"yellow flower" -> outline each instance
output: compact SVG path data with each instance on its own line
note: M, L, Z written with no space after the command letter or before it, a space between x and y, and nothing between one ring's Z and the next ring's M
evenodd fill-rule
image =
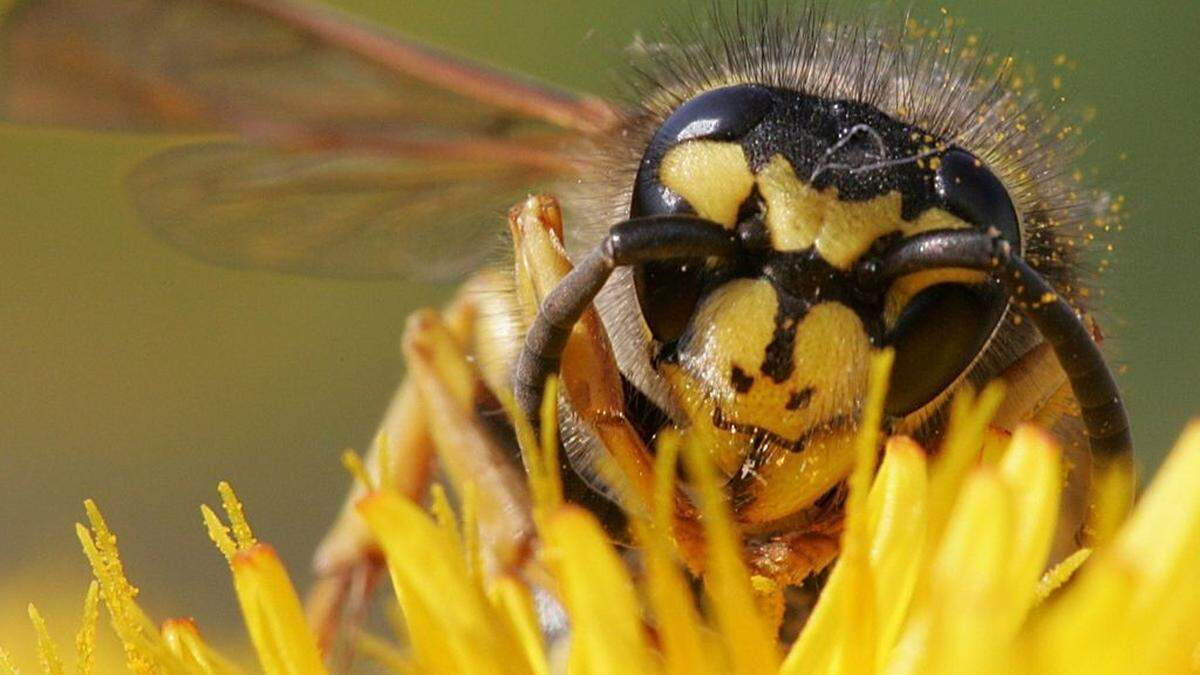
M633 532L645 553L642 573L635 578L590 513L560 501L549 452L527 442L546 579L572 623L569 646L545 644L533 611L532 590L516 577L483 575L470 490L465 496L461 524L436 489L431 515L386 485L373 489L358 507L382 548L403 617L403 645L368 634L357 641L360 652L399 672L440 673L736 673L906 674L911 673L1185 673L1200 670L1200 422L1188 428L1132 516L1111 542L1095 552L1081 551L1045 572L1062 486L1061 452L1046 434L1032 426L1019 429L1001 451L982 453L987 422L1001 395L993 389L955 401L950 432L935 462L908 438L888 439L876 471L877 430L887 361L878 361L849 494L841 555L799 639L789 647L778 644L763 608L776 591L769 580L751 577L739 556L738 537L705 452L688 438L666 437L659 447L655 503L650 514L633 514ZM90 527L79 526L79 537L97 579L88 594L76 649L76 673L91 673L99 603L102 598L130 670L139 673L227 673L241 671L205 643L191 621L169 621L159 629L139 608L110 531L94 504L86 503ZM261 669L269 673L324 673L316 645L288 575L270 547L257 542L231 489L219 486L228 526L208 507L202 509L211 537L229 562L246 626ZM670 536L673 467L681 453L696 484L708 555L707 601L696 605ZM29 611L44 673L68 672L36 609ZM18 672L0 650L0 672Z

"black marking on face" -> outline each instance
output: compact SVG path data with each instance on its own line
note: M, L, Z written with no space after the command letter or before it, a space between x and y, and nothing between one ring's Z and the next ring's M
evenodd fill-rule
M750 193L738 208L737 220L741 244L752 250L765 250L770 248L770 236L762 220L765 207L765 202L757 181L753 186ZM757 223L757 230L751 238L749 229L753 228Z
M752 171L756 173L776 155L782 155L791 165L799 179L817 190L836 188L840 201L866 201L894 191L902 196L901 216L910 221L941 202L926 162L915 161L918 157L937 153L937 141L921 129L895 119L871 105L852 101L827 99L783 89L771 89L777 100L771 111L741 141Z
M745 394L751 389L754 383L754 377L747 374L742 368L737 365L733 365L731 370L730 381L735 390L740 394Z
M712 422L715 427L734 433L750 437L754 441L785 449L793 453L801 452L806 446L811 435L820 429L811 431L795 439L789 439L766 429L753 425L739 423L727 418L719 405L714 407L712 415Z
M803 451L812 437L817 434L845 428L855 423L854 416L846 414L836 416L825 422L807 431L797 438L789 439L771 431L755 425L741 423L728 419L719 405L713 407L712 422L715 427L729 432L750 437L754 443L782 448L794 454Z
M755 212L745 213L746 204L751 202L747 200L742 206L743 212L739 212L739 221L737 227L737 235L739 243L748 252L766 253L772 250L771 235L767 228L761 211L762 207L755 201ZM758 187L755 185L755 196L757 193Z
M778 306L775 321L775 328L771 342L767 345L760 369L763 374L777 383L782 383L789 379L794 369L794 344L797 326L812 305L808 302L794 297L789 294L777 292Z
M766 347L760 371L777 383L787 382L794 370L794 347L797 328L812 307L823 302L837 302L851 309L859 318L872 345L878 345L883 335L882 312L885 299L883 292L864 293L853 274L836 269L830 265L814 251L810 249L794 253L774 253L762 267L761 275L770 281L775 290L778 303L772 340Z
M815 390L812 386L808 386L799 391L792 391L789 396L788 400L785 405L785 408L790 411L795 411L808 406L812 399Z

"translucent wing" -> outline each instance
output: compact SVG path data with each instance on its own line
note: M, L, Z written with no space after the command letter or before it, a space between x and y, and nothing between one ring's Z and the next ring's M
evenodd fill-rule
M562 149L572 134L601 134L619 121L619 111L598 99L578 95L472 64L317 7L270 0L19 0L0 23L0 120L111 130L236 134L245 140L185 146L153 158L132 174L129 183L140 213L155 233L201 258L224 264L324 275L376 278L416 272L422 276L454 276L480 256L479 233L499 230L497 213L534 184L574 170Z
M144 221L159 236L200 259L221 265L325 276L366 279L412 276L427 280L452 280L477 267L502 244L504 209L522 197L544 175L536 170L520 170L506 164L418 160L344 151L295 153L237 142L183 145L153 156L128 177L136 208Z
M274 0L20 0L7 13L0 28L0 107L6 120L121 130L165 129L173 131L228 130L275 140L326 142L370 141L398 134L489 133L523 120L536 120L587 132L608 128L616 113L608 104L457 59L319 7Z

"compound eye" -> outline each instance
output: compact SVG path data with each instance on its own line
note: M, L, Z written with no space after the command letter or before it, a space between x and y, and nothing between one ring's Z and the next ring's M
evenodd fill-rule
M701 139L725 141L736 141L746 136L770 113L775 104L775 98L770 89L756 85L737 85L705 92L684 103L669 116L654 135L645 151L635 180L630 211L631 217L685 213L695 213L690 204L659 181L659 169L663 158L671 148L683 142ZM642 314L654 338L661 343L672 343L682 335L702 295L705 261L697 259L653 263L637 266L634 270L635 289Z
M634 281L640 310L655 340L664 343L670 343L679 340L700 300L702 283L701 274L705 264L704 260L695 259L679 262L655 262L638 266L634 272Z
M1017 213L1007 190L998 177L977 157L959 148L951 148L942 155L935 176L935 188L947 211L981 228L996 227L1007 240L1020 252L1021 246L1021 234Z
M886 408L890 415L907 415L925 405L952 384L970 365L985 346L1003 315L1008 299L993 283L981 282L974 285L959 283L938 284L918 292L901 312L884 340L896 350L896 360ZM996 227L1004 238L1020 251L1021 239L1018 217L1005 186L977 157L961 149L951 148L942 155L935 177L935 187L945 210L980 228Z
M894 327L889 331L885 341L894 348L896 356L885 409L889 415L902 416L919 409L951 385L970 365L986 344L1006 305L1006 298L998 289L984 284L976 286L946 282L921 290L902 310Z

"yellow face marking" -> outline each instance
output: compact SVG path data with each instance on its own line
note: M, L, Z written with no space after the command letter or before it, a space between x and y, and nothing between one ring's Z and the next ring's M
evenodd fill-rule
M682 197L703 217L730 227L735 226L740 205L750 196L755 180L741 145L734 143L698 140L679 144L668 151L660 163L659 179L662 184Z
M879 237L895 232L908 236L935 229L951 229L967 227L967 223L945 211L934 208L928 209L913 221L903 220L901 213L902 198L898 190L864 201L841 201L835 187L819 192L798 179L791 165L781 155L776 155L758 172L757 181L766 206L766 225L774 248L779 251L798 251L813 247L833 267L846 271Z
M766 280L742 279L730 282L713 292L699 307L694 321L695 331L686 346L686 359L683 366L722 408L726 420L762 428L791 440L835 415L852 411L854 397L866 382L866 358L870 345L857 314L839 303L819 303L797 322L792 350L794 367L789 377L778 383L760 371L774 333L778 302L774 288ZM813 392L803 406L787 412L788 400L809 388ZM754 382L739 386L732 375L735 367Z
M799 189L802 184L797 178L790 163L781 156L777 154L757 173L757 182L766 207L765 223L771 238L773 248L780 251L798 251L807 249L813 245L820 231L821 220L816 210L816 202L811 195Z
M852 428L838 428L816 434L811 438L802 453L779 452L757 469L757 480L749 486L753 498L738 514L741 521L749 523L766 523L784 518L810 506L849 475L854 461L854 441L857 431Z
M866 385L869 342L858 316L850 309L838 303L818 303L797 321L792 351L794 366L788 378L778 382L760 371L768 348L773 339L779 302L774 289L766 280L738 279L716 289L700 306L693 324L697 331L690 337L677 366L664 366L662 370L694 427L701 429L716 450L716 463L729 475L737 474L753 445L748 433L730 427L751 428L768 432L783 442L795 441L836 422L844 423L853 416ZM775 519L780 504L787 503L791 509L797 501L814 500L843 475L844 462L839 460L787 483L794 494L760 507ZM795 462L788 455L814 457L840 455L833 446L815 445L823 450L790 452L785 445L773 448L771 461ZM829 436L823 432L815 435L813 441ZM796 480L807 488L797 489Z
M818 254L835 268L846 270L880 237L897 231L906 237L930 230L966 228L968 223L939 208L926 209L916 220L905 220L901 214L902 197L896 190L865 201L841 201L835 188L818 191L798 178L789 162L781 155L774 155L756 175L751 170L742 147L738 143L704 140L681 143L667 152L660 165L659 176L661 183L685 199L702 216L730 227L735 226L738 211L757 183L765 205L765 223L774 249L782 252L799 251L814 247Z

